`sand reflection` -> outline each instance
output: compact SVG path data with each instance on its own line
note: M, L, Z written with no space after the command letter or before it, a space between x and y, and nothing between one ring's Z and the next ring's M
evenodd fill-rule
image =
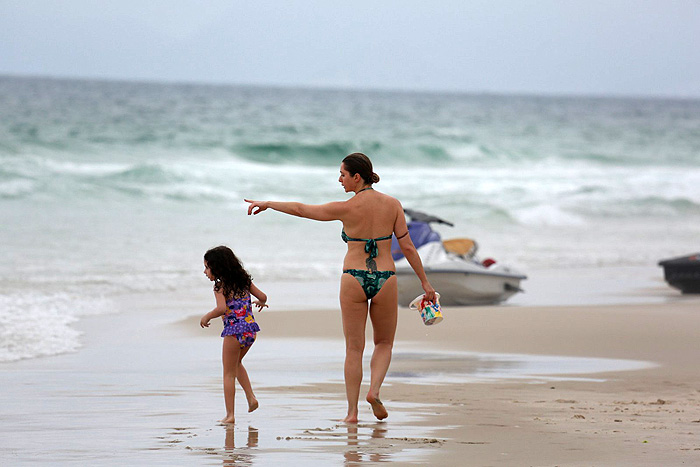
M253 465L253 460L254 456L252 452L246 449L258 447L259 432L257 428L249 426L247 432L247 439L245 445L241 445L237 450L236 445L235 426L225 426L225 435L223 459L223 465L227 467L240 466L246 466Z
M346 426L347 434L347 448L344 453L344 465L349 466L354 466L364 462L386 462L390 461L390 455L387 453L378 452L375 446L371 446L371 440L384 439L388 430L385 423L377 423L370 425L365 425L349 424ZM367 438L367 442L363 442L363 438ZM368 435L363 433L368 432Z

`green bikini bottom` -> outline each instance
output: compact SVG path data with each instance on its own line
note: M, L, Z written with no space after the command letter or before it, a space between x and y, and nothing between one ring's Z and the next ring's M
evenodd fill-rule
M371 272L367 270L355 269L345 269L342 273L347 273L355 277L363 289L367 298L368 299L372 299L381 289L384 284L391 276L395 275L395 271L379 271Z

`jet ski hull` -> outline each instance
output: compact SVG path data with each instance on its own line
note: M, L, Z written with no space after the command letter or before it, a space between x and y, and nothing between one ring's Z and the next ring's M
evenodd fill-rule
M447 306L484 305L501 303L522 290L520 286L521 281L526 279L526 276L505 266L498 264L488 268L473 260L447 253L439 242L433 242L418 249L428 278L433 288L441 294L440 303ZM404 258L396 262L396 271L398 284L399 304L404 307L423 292L419 279Z
M441 295L441 304L447 306L487 305L501 303L520 291L520 282L526 277L519 275L493 274L459 271L435 271L425 271L431 284ZM417 296L423 293L420 281L412 270L403 272L397 271L399 302L400 306L407 306Z

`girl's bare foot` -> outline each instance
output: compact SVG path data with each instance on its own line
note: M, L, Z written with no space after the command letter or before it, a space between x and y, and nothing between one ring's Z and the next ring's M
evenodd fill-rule
M233 416L228 416L219 421L221 422L219 423L226 424L235 424L235 417Z
M252 401L248 401L248 405L249 405L248 411L249 413L255 411L259 406L257 399L253 398Z
M373 412L375 416L378 420L382 420L388 417L388 413L380 399L378 397L368 394L366 399L370 404L372 408Z

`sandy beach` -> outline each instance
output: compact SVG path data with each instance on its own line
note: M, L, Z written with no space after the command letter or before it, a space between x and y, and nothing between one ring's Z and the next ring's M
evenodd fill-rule
M700 379L696 358L700 353L700 297L684 297L661 285L646 291L656 303L444 308L445 321L427 328L415 313L401 308L395 355L381 396L391 415L385 422L375 421L367 404L361 408L359 425L341 424L345 409L342 375L343 347L339 310L335 307L306 309L280 306L256 315L263 330L245 362L262 407L254 413L246 413L241 391L237 403L237 423L234 428L217 425L224 411L220 383L220 343L218 323L203 331L197 322L212 300L207 290L131 296L121 301L119 314L86 318L76 326L83 334L84 347L75 353L1 364L0 458L4 465L126 465L354 465L392 462L399 465L550 466L619 466L698 465L700 461Z

